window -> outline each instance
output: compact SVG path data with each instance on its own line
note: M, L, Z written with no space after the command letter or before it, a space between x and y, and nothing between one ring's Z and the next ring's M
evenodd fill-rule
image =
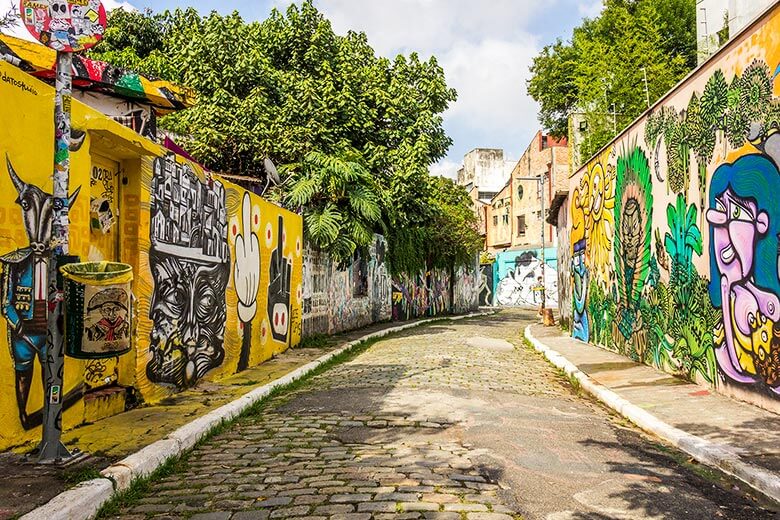
M496 226L497 226L498 222L498 217L499 216L495 215L493 217L493 225Z
M526 228L525 215L519 215L521 216L517 216L517 236L520 237L524 237L526 233Z
M503 216L502 214L502 222L504 225L508 225L509 223L509 216L508 214L504 214Z

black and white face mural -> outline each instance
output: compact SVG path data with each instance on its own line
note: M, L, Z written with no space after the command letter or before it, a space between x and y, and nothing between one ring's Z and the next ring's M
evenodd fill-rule
M150 210L151 216L150 237L152 245L149 258L154 285L149 314L153 324L146 372L150 381L184 388L192 386L210 370L220 365L224 359L224 335L227 312L225 296L230 274L230 256L228 243L224 185L209 178L204 184L188 166L177 163L173 155L154 160Z

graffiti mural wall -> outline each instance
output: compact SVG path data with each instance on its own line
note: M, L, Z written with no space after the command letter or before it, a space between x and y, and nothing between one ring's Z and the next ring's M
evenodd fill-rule
M493 306L494 276L494 271L495 263L490 263L488 264L480 264L479 269L479 306Z
M127 322L128 295L88 292L86 341L131 341L131 352L115 358L83 361L66 357L64 369L62 428L68 429L124 410L131 393L151 403L206 379L222 378L267 359L300 341L302 286L302 219L210 174L144 138L130 128L74 99L71 103L74 131L70 159L70 251L82 259L120 260L133 266L133 292L137 299L135 328ZM49 248L54 130L52 121L54 89L5 61L0 61L0 119L0 257L0 344L0 409L0 449L33 443L40 439L43 401L42 365L46 355L46 277ZM112 212L104 213L95 200L103 200Z
M457 314L462 314L471 312L477 310L479 305L480 287L480 271L478 262L478 258L475 258L474 265L469 267L461 266L455 270L453 284L453 302L452 311Z
M0 201L0 338L0 449L40 440L44 389L42 369L46 356L49 242L51 231L51 205L54 129L52 118L54 100L53 89L4 61L0 61L0 119ZM71 143L70 168L71 254L86 256L90 248L89 213L89 196L83 193L90 185L89 135L84 140ZM66 429L93 418L85 408L85 362L68 358L65 363L62 395L64 410L61 426ZM74 128L83 128L85 119L91 115L86 107L74 103L72 118ZM107 370L92 370L97 381L111 376L111 371Z
M357 255L347 269L340 270L330 256L307 245L304 252L303 297L303 330L305 338L317 334L332 334L391 319L391 286L390 276L386 263L387 242L381 235L375 235L374 243L370 246L367 259Z
M302 225L301 218L201 169L198 165L161 149L160 155L141 159L141 203L144 208L139 241L140 254L139 305L137 385L146 401L155 401L172 392L193 386L203 379L224 377L258 364L271 356L299 343L302 332Z
M780 189L780 52L775 35L780 33L780 8L773 9L662 100L573 176L570 185L568 244L573 336L612 349L629 357L776 410L780 405L780 266L779 260L780 208L775 198Z
M541 302L542 289L542 252L540 248L500 252L496 256L496 261L494 265L495 273L494 297L493 301L495 305L515 306L524 305L538 306ZM546 305L554 307L558 305L558 293L557 252L556 248L546 248L544 252L544 284Z
M392 278L392 320L403 321L426 316L436 316L452 312L451 276L447 270L441 269L433 269L428 271L410 275L403 274Z
M563 245L557 248L557 265L562 266L557 271L558 303L558 314L562 325L570 329L572 322L572 282L570 274L570 267L572 262L571 251L568 245L570 242L569 235L570 231L568 223L569 217L568 205L564 202L558 210L557 229L557 243Z

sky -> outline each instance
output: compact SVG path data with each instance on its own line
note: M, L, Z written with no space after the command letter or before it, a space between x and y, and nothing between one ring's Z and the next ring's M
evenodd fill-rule
M539 127L537 119L538 106L525 90L533 57L547 44L559 37L567 39L583 17L597 16L603 0L392 0L315 0L315 6L331 20L336 33L343 34L350 29L366 32L370 43L380 55L392 57L399 53L417 52L424 59L434 54L444 70L448 85L458 90L458 99L444 114L444 128L454 141L445 159L430 168L432 173L454 177L465 153L475 148L503 148L508 159L518 159ZM120 5L141 9L150 8L156 11L191 6L204 13L214 10L224 13L236 10L247 20L261 20L267 17L273 7L284 9L292 2L284 0L102 0L109 10ZM15 0L0 0L0 12L5 12Z

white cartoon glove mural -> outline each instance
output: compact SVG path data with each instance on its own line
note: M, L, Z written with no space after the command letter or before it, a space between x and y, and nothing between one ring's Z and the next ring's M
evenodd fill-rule
M235 238L235 251L234 284L238 299L237 309L239 318L243 325L243 338L241 352L238 365L238 372L248 367L251 344L251 323L257 312L257 297L260 280L260 248L258 236L252 231L252 205L250 195L246 192L243 197L241 226L240 231Z

